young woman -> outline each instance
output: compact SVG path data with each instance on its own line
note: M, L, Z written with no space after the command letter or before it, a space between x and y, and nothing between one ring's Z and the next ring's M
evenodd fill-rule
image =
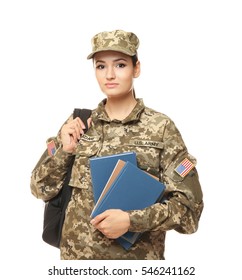
M70 184L73 188L72 196L67 208L60 246L61 259L146 259L155 260L164 259L165 237L167 231L173 229L181 233L189 234L193 233L198 229L198 225L203 206L202 192L195 166L196 160L188 152L180 133L171 119L163 114L145 106L142 99L135 98L133 82L140 74L140 63L137 56L139 41L135 34L121 30L117 30L109 32L100 32L92 38L92 52L87 59L92 59L98 84L106 97L93 111L88 123L89 131L83 136L84 124L80 118L73 119L71 115L61 128L57 136L48 139L47 144L51 139L55 147L53 151L40 159L31 176L31 191L36 197L46 201L57 194L61 187L71 158L75 155ZM166 186L164 200L144 209L125 211L118 209L108 209L91 220L90 215L94 206L93 193L89 161L91 157L111 155L131 151L136 152L138 167L158 177ZM143 233L136 243L127 251L115 240L128 231Z

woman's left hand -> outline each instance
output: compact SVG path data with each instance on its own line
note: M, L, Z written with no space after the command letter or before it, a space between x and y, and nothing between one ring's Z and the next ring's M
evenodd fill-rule
M107 210L102 213L98 215L93 219L91 220L91 224L108 238L113 239L115 239L127 232L130 226L130 220L129 215L128 213L118 209L109 209L111 210Z

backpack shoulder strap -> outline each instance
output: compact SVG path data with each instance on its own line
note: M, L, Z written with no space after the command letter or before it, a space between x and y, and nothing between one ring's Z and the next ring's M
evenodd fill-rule
M74 118L79 117L84 123L86 128L84 129L84 133L86 133L88 129L87 119L91 116L92 110L90 109L85 109L75 108L73 112L73 119L76 119Z
M69 185L69 183L71 176L72 165L73 165L75 160L75 156L73 156L70 163L67 174L66 175L63 186L62 191L61 207L64 209L66 208L71 196L72 189ZM88 129L87 120L90 116L92 112L92 110L88 109L83 109L75 108L73 112L73 119L79 116L84 123L86 127L86 128L84 131L85 134Z

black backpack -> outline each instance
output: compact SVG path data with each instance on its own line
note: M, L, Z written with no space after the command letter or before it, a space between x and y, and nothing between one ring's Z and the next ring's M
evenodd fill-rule
M68 172L67 173L61 189L57 195L48 201L45 202L44 215L43 229L42 238L46 243L55 247L59 248L60 244L62 229L65 217L65 213L66 209L71 197L72 193L72 188L69 184L71 173L72 167L75 159L74 155L68 168ZM84 131L85 133L88 129L87 120L90 116L92 111L88 109L79 109L75 108L73 114L73 119L79 116L84 123L86 128Z

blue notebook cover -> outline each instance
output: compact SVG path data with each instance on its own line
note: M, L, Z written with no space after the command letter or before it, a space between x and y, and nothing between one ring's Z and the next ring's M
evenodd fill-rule
M112 182L108 187L108 189L105 188L98 202L95 206L90 217L94 217L99 214L108 209L121 209L125 211L142 209L151 205L160 200L164 192L165 188L164 184L163 184L154 178L149 174L140 169L136 166L129 162L124 163L122 160L119 160L112 174L115 178ZM116 240L126 249L132 246L137 239L142 233L131 232L129 231L121 237ZM115 169L119 169L116 174ZM121 167L118 165L121 164Z
M137 165L136 154L135 152L125 152L127 153L122 153L110 155L108 156L96 157L90 158L90 167L92 183L93 184L94 202L96 203L98 200L102 191L106 184L115 166L119 159L133 163L135 165Z
M119 244L125 249L127 250L134 244L132 243L131 243L125 239L121 237L120 237L116 239Z

